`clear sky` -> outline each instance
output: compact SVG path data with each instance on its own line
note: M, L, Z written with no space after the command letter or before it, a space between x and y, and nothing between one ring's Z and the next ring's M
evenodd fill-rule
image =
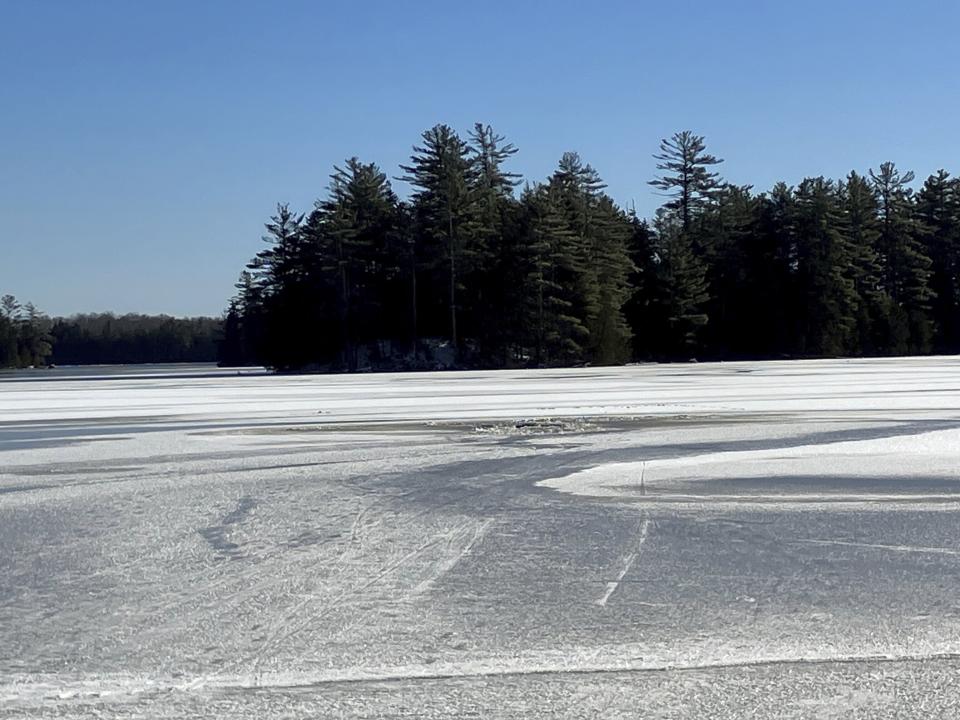
M280 200L305 211L324 191L332 165L352 155L377 163L393 177L424 129L443 121L464 132L476 121L488 122L521 148L513 166L532 181L549 175L563 150L576 150L602 174L614 199L648 216L660 201L646 182L653 174L658 139L685 128L706 136L710 150L727 161L719 168L730 181L767 190L777 179L795 183L806 175L838 176L891 160L922 178L941 167L960 174L960 3L952 1L703 1L483 2L166 0L159 2L82 0L0 0L0 288L53 314L103 310L204 314L219 314L245 261L261 247L262 224Z

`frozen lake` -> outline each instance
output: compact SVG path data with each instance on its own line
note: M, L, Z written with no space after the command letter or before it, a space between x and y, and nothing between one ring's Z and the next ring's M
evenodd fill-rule
M318 376L278 376L199 367L94 368L0 374L0 718L535 717L849 718L960 717L960 357L621 367L534 371Z

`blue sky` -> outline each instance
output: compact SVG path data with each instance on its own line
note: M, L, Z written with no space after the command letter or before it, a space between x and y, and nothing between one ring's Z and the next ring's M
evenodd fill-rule
M685 128L705 135L726 179L766 190L780 178L794 184L806 175L838 176L891 160L922 178L941 167L960 173L960 3L916 2L587 2L324 2L0 0L0 288L53 314L103 310L219 314L245 261L261 247L262 225L279 200L305 210L324 192L332 165L354 154L396 175L423 129L443 121L465 132L476 121L488 122L521 148L513 165L532 181L550 174L563 150L576 150L601 172L614 199L648 216L660 201L646 182L653 174L658 140Z

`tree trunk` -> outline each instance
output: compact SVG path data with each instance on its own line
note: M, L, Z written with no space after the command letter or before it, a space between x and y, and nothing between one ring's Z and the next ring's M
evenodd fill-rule
M450 272L449 295L451 318L451 341L453 348L455 362L458 358L457 318L456 305L456 245L454 236L452 214L448 210L448 230L450 261Z
M415 248L411 253L411 320L412 344L414 359L418 358L418 327L417 304L417 282L416 259Z

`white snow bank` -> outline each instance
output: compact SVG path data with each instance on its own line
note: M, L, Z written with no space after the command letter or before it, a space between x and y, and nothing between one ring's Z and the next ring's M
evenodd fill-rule
M607 497L638 493L642 481L644 493L681 493L711 481L724 480L765 479L772 480L785 477L828 478L844 477L881 479L914 477L956 479L960 484L960 428L873 439L755 450L716 452L647 461L610 463L539 482L543 486L574 494ZM908 492L910 488L906 480L902 490Z

